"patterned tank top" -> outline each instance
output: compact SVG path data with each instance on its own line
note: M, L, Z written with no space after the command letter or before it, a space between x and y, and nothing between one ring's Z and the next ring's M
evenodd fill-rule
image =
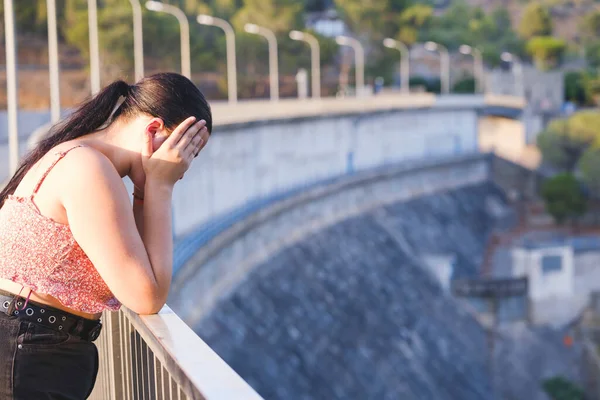
M0 278L8 279L41 294L47 294L57 299L66 307L83 312L93 314L108 310L117 311L120 305L90 260L75 239L68 225L59 223L41 214L34 201L35 196L52 168L72 150L84 146L79 145L60 153L38 182L31 196L25 197L11 195L7 197L0 211Z

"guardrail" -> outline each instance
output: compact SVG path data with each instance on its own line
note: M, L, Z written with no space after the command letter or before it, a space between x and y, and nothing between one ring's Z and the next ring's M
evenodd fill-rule
M90 399L97 400L177 399L210 400L261 400L260 396L178 317L169 307L165 306L158 315L140 316L126 309L117 313L106 312L103 317L104 328L100 337L96 342L100 357L100 367L95 387Z

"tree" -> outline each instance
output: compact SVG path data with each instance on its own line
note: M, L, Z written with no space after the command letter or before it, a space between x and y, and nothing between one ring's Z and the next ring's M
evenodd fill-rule
M443 15L433 18L427 30L422 32L421 41L431 40L442 44L450 48L456 48L461 44L474 44L468 21L472 20L475 12L475 8L471 7L463 0L453 2Z
M594 104L589 84L590 78L586 72L582 71L572 71L565 74L564 82L565 94L563 100L573 102L580 106L589 106Z
M523 52L523 42L512 28L510 15L506 7L498 7L488 14L480 7L473 7L463 1L464 0L454 1L445 13L432 17L420 34L419 41L432 40L443 44L450 49L456 49L464 43L478 48L482 51L484 60L488 65L500 65L500 54L504 51L509 51L521 56Z
M333 0L304 0L305 6L305 10L308 12L317 12L324 11L332 7L334 4Z
M558 225L561 225L570 219L574 220L585 214L586 210L586 201L581 187L574 175L567 173L561 173L545 181L542 186L542 196L544 200L546 210L553 218Z
M552 36L552 19L549 11L547 7L540 3L535 2L529 4L525 9L520 23L518 29L519 35L525 39L530 39L537 36Z
M590 40L585 46L585 58L590 67L596 68L600 67L600 40Z
M583 390L568 380L562 377L557 376L546 380L543 382L542 386L547 395L553 400L585 400L585 394Z
M592 111L586 111L584 112L579 112L567 119L561 119L552 121L543 132L538 135L537 144L542 154L544 162L562 170L573 172L576 168L581 157L584 153L597 139L600 134L600 113Z
M596 10L591 12L584 17L583 22L581 27L581 31L584 36L591 38L596 38L600 37L600 10Z
M600 80L599 78L595 78L588 81L588 85L589 91L596 104L596 105L600 105Z
M471 76L466 76L468 77L464 77L453 85L452 93L466 93L471 94L475 92L475 79Z
M378 42L385 37L396 37L399 31L401 20L400 15L413 4L413 0L384 0L370 1L366 2L362 0L336 0L337 7L345 22L354 33L363 37L367 37L374 42Z
M425 29L432 19L433 13L433 9L429 6L421 4L416 4L405 9L400 16L400 29L398 35L398 39L407 45L411 45L417 42L419 33L423 29Z
M243 25L247 23L253 23L272 30L277 33L286 34L292 29L302 28L302 4L295 0L245 0L243 5L235 14L232 21L238 30L243 32Z
M584 153L580 159L578 168L581 173L582 180L592 193L596 196L600 196L600 140L599 142L589 147Z
M542 70L547 70L556 66L561 60L566 48L566 43L564 40L548 36L538 36L530 39L527 44L527 50L534 60L537 67Z

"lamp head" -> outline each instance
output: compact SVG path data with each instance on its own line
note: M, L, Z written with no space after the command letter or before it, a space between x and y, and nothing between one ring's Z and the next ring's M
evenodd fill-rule
M147 1L145 4L145 5L148 10L155 11L163 11L164 7L163 3L162 3L158 1Z
M255 34L259 32L259 28L258 25L249 23L248 23L244 25L244 29L246 32Z
M338 45L345 45L349 43L348 38L343 36L337 36L335 40Z
M396 40L395 40L391 38L385 38L383 41L383 45L388 48L396 48L397 43Z
M208 25L212 25L214 22L214 17L207 15L202 14L197 16L197 21L199 24Z
M424 44L424 48L429 51L433 51L437 50L438 46L438 44L432 41L429 41Z
M511 53L507 52L503 52L501 55L501 60L505 62L509 62L513 61L513 55Z
M305 37L303 32L295 30L294 30L290 32L289 35L292 40L303 40L304 38Z
M462 54L468 55L466 54L471 54L473 50L471 46L467 45L461 45L459 48L459 52Z

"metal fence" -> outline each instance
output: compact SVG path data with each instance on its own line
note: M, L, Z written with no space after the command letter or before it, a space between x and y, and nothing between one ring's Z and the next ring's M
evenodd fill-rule
M166 306L158 315L141 317L126 309L116 313L106 312L103 317L104 328L100 337L96 342L100 358L100 367L95 387L90 399L95 400L142 400L166 399L170 400L199 399L205 400L218 399L242 399L247 400L262 399L259 395Z

